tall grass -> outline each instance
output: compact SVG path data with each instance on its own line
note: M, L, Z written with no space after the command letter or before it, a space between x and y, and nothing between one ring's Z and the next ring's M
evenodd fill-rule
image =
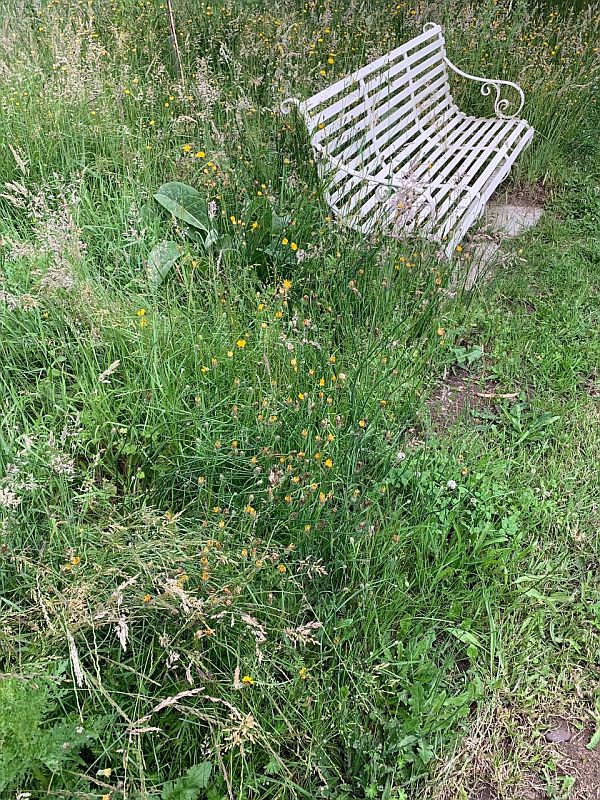
M462 311L450 311L449 274L426 245L361 241L328 218L301 128L276 112L280 98L308 94L419 31L425 20L444 23L450 57L468 72L519 80L528 98L525 113L539 133L516 174L520 180L559 182L592 152L597 128L598 8L565 17L516 3L349 3L173 2L184 82L173 54L165 3L55 1L41 4L11 3L2 20L1 177L0 373L0 633L3 679L0 685L0 793L32 792L32 796L270 798L407 798L467 724L467 716L507 670L501 616L522 620L523 578L542 566L538 540L528 533L548 523L546 498L510 477L510 464L467 439L432 441L426 447L422 396L432 377L454 362L452 345L470 337ZM227 252L211 257L185 239L152 198L159 184L173 179L193 184L213 204L216 227L231 239ZM145 263L153 246L165 236L180 243L180 259L161 287L148 282ZM456 94L465 107L483 113L485 100L457 82ZM580 350L575 375L593 370L594 350ZM515 421L505 427L510 448L519 438ZM190 772L209 761L213 773Z

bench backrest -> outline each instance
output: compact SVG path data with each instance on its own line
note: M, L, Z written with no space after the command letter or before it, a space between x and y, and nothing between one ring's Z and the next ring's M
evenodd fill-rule
M379 157L384 151L387 159L402 148L403 144L415 135L439 128L440 119L456 110L451 96L445 60L445 43L440 25L430 25L425 32L304 101L298 106L308 126L313 145L324 149L328 155L337 158L356 169L379 161ZM379 162L379 168L385 168L385 163Z

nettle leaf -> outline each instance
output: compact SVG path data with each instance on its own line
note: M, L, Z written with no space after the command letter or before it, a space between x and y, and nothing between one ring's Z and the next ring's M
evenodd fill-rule
M176 181L163 184L157 191L153 198L179 220L198 229L208 233L210 225L206 200L197 190L186 184Z
M202 762L199 764L195 765L188 769L185 775L174 781L169 781L164 784L161 795L161 800L197 800L201 791L207 787L210 777L213 765L209 762Z
M177 243L173 241L163 240L154 247L149 255L147 268L149 281L156 286L159 286L164 280L172 267L178 259L180 254Z

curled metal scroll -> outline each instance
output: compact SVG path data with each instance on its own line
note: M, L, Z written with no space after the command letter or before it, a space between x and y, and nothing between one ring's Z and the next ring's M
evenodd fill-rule
M302 102L297 98L291 97L284 100L280 103L280 112L285 115L290 115L292 106L299 108Z
M524 94L521 88L515 83L510 81L499 79L491 79L477 76L464 72L450 61L444 53L443 59L447 66L459 75L467 79L482 83L481 94L487 97L495 90L496 94L494 104L494 111L497 118L506 120L513 119L518 116L523 107L525 100ZM520 102L516 110L510 114L506 113L513 103L510 99L501 96L503 86L512 88L519 96ZM423 27L424 32L440 27L436 23L428 22Z
M450 60L445 57L444 61L453 71L467 79L482 83L481 92L482 96L489 96L494 88L496 93L494 104L494 112L498 118L508 120L517 117L523 107L525 100L524 94L521 88L515 83L509 81L498 79L491 79L475 76L464 72L454 65ZM510 114L505 113L514 102L507 98L502 98L501 94L503 85L509 87L515 90L519 96L520 102L516 110Z

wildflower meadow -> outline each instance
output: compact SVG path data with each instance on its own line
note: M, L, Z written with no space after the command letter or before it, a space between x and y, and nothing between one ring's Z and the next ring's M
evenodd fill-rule
M0 799L77 798L88 800L354 800L594 800L599 786L600 559L600 382L600 6L500 0L279 0L0 0ZM523 115L537 131L502 190L544 203L541 223L510 244L493 276L467 292L461 282L473 256L468 240L448 262L427 242L353 233L327 210L303 121L279 111L284 97L307 97L419 33L429 20L443 24L449 56L465 72L517 81L526 95ZM452 89L461 109L489 116L491 99L456 75ZM545 735L562 725L586 740L578 761L567 762L561 739Z

